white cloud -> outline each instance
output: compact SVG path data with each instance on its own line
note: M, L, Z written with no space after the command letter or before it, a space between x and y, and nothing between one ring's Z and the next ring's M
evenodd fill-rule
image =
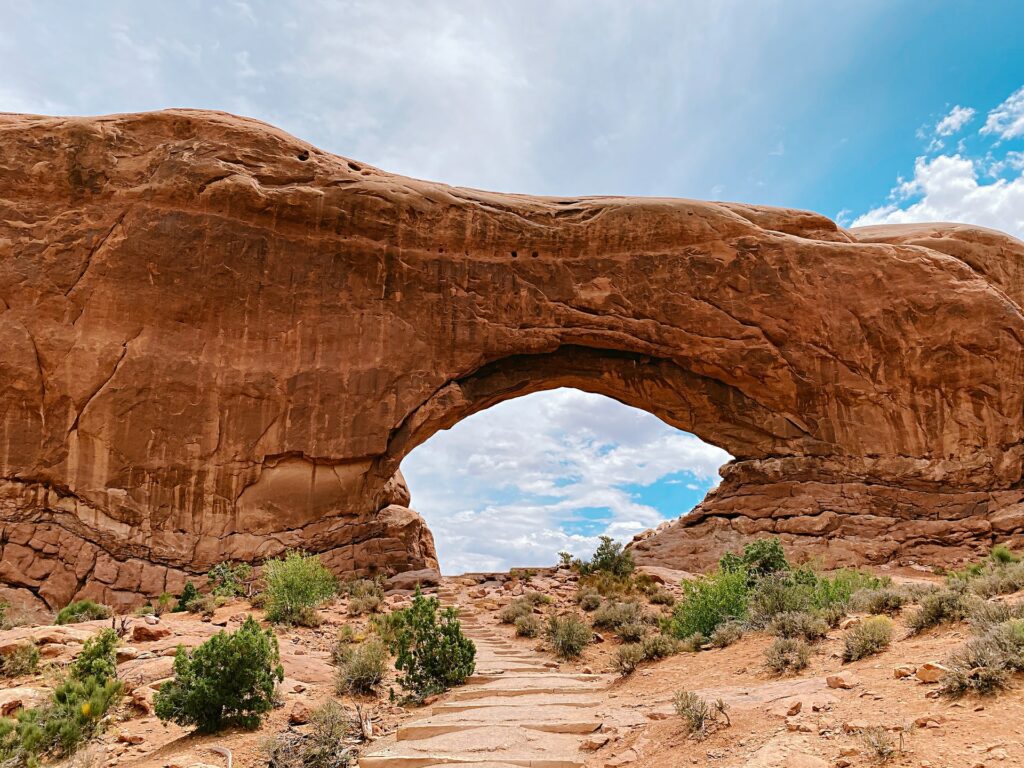
M651 487L672 474L683 471L689 484L705 491L717 482L717 469L730 458L727 453L667 425L649 414L597 395L564 389L527 396L506 402L464 420L450 430L439 433L407 456L402 466L412 494L412 506L422 513L432 529L445 572L500 569L516 566L553 564L560 549L582 556L592 552L601 532L623 540L687 509L659 510L635 499L629 486Z
M914 178L899 184L893 191L894 201L887 205L876 208L857 218L853 223L853 227L877 224L912 223L930 221L947 221L969 223L1001 230L1018 237L1024 237L1024 173L1011 178L998 178L990 183L979 183L979 163L958 154L916 159Z
M977 112L972 108L955 105L949 113L938 122L935 127L935 134L939 136L950 136L960 131L966 124L972 120Z
M1020 137L1024 136L1024 86L1022 86L997 107L988 113L986 121L980 132L984 135L995 135L1004 140Z

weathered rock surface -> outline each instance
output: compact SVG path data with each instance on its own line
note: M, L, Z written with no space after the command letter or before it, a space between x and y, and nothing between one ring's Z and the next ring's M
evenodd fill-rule
M835 561L910 552L923 558L1019 535L1024 527L1022 468L1024 243L993 232L951 225L845 231L817 214L723 203L631 198L554 199L487 193L402 178L322 151L264 124L215 112L173 111L97 118L0 117L0 581L42 606L88 596L117 604L180 587L185 578L227 558L260 560L295 545L318 552L338 571L391 573L437 567L433 543L397 470L402 457L431 434L503 399L567 385L616 397L722 447L734 456L721 485L694 515L634 544L640 561L693 570L749 535L768 530Z

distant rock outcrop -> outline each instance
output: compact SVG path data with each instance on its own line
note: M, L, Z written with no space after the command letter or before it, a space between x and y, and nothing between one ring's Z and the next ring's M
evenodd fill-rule
M683 200L619 198L558 199L496 194L407 179L323 152L265 124L218 113L172 111L96 118L0 117L0 580L11 594L55 606L81 596L122 604L169 589L223 559L261 560L295 546L322 553L336 571L393 573L437 567L433 543L397 470L402 457L431 434L503 399L569 385L635 404L735 455L720 486L692 516L634 544L639 560L692 570L748 536L770 530L835 561L909 553L947 556L951 545L975 546L1024 531L1022 469L1024 244L997 233L955 225L846 231L815 213Z

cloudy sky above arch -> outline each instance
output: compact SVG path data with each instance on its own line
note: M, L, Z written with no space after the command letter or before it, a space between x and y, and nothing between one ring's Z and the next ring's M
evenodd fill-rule
M401 173L469 186L541 194L639 194L737 200L815 209L849 225L934 220L968 221L1024 236L1024 6L1015 0L965 3L948 0L709 0L705 1L523 0L504 4L446 0L219 2L138 3L131 0L31 3L0 0L0 111L91 114L185 106L222 109L267 120L326 149ZM432 521L448 568L519 565L524 557L549 557L560 548L587 548L602 529L620 535L684 511L715 482L707 466L724 458L652 418L595 396L556 391L504 403L421 446L405 463L416 505ZM460 540L459 532L484 524L494 540L485 550ZM512 433L527 424L526 441Z

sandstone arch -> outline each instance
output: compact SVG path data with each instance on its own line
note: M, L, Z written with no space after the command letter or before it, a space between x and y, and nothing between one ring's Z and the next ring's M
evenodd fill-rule
M759 531L774 531L839 561L902 550L928 557L938 547L977 546L1024 528L1022 470L1024 244L998 233L955 225L845 231L818 214L722 203L632 198L556 199L486 193L407 179L328 154L264 124L218 113L181 111L94 118L0 117L0 473L0 582L54 606L82 594L120 603L170 588L222 558L263 558L295 545L320 551L338 570L401 570L434 565L433 544L396 469L403 455L436 430L506 397L564 384L599 392L646 409L734 454L721 486L694 515L634 544L640 558L695 566L715 558L722 547Z

